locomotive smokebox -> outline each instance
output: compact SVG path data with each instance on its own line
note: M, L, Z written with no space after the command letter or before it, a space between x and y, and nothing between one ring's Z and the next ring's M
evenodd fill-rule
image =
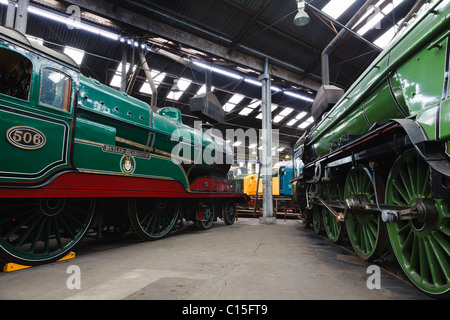
M321 116L321 115L330 110L333 105L335 105L344 94L344 90L335 86L331 85L322 85L319 90L314 101L311 109L311 113L314 119L314 120L318 120Z
M193 115L197 116L203 120L212 123L221 123L224 121L225 113L218 99L212 92L202 94L198 95L190 99L190 110Z

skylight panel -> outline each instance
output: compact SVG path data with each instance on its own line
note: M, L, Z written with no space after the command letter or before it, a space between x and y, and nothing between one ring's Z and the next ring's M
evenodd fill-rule
M165 78L166 74L161 72L155 71L151 71L151 75L153 80L155 84L160 85L164 78Z
M152 78L155 84L155 86L159 86L163 80L166 75L165 73L160 72L152 70L151 73ZM145 81L140 90L141 93L152 94L152 92L151 87L147 79L147 81Z
M356 29L362 21L363 22L369 15L373 15L374 14L376 9L374 8L379 8L382 3L384 3L385 0L381 0L377 2L374 7L369 7L369 8L366 13L362 16L354 26L353 29Z
M311 125L313 123L306 122L306 121L302 123L298 126L300 129L305 129Z
M239 114L242 115L246 116L252 112L253 110L254 112L254 109L247 107L246 107L240 111Z
M394 26L386 32L376 40L375 39L374 44L383 49L388 45L395 36L395 30L397 27L398 26Z
M278 123L285 118L285 117L281 115L277 115L277 117L276 115L273 121L274 123Z
M236 106L235 104L227 103L223 106L224 111L227 112L231 112Z
M330 16L335 19L338 19L350 6L356 2L356 0L331 0L322 10L322 11Z
M245 97L245 96L238 94L234 94L230 99L228 102L236 105L237 104L242 101Z
M280 111L280 115L285 117L286 116L287 116L293 112L295 110L293 109L288 107L286 108L281 112Z
M296 118L294 119L299 120L303 118L307 115L307 112L304 112L304 111L300 113L296 116Z
M238 94L234 94L230 99L224 106L223 109L227 112L231 112L236 106L239 103L245 98L245 96Z
M118 75L117 73L113 76L113 80L112 78L110 85L112 87L121 87L121 81L122 83L121 74Z
M252 101L248 106L250 108L254 109L260 105L261 103L261 101L256 99Z
M298 126L301 129L305 129L311 125L312 125L314 121L313 117L311 117L307 119Z
M178 81L177 85L179 89L179 91L174 91L173 94L173 99L175 100L179 100L182 95L189 86L191 83L191 81L183 78L180 78Z
M67 46L66 46L64 50L64 53L71 57L78 65L81 65L83 59L86 51L75 48Z
M151 96L152 92L151 87L148 81L146 81L141 87L140 92L143 93L150 94Z
M271 109L272 112L278 108L278 105L274 104L272 104ZM262 112L261 112L255 117L258 119L262 119Z
M122 63L120 62L118 67L112 80L111 81L110 86L115 87L121 87L122 80L121 76L122 74ZM126 72L128 72L130 65L128 62L126 65ZM133 72L136 68L136 66L133 66Z
M375 15L360 29L356 32L361 36L368 32L371 29L375 27L384 17L392 12L397 6L401 4L404 0L393 0L393 2L388 3L388 5Z
M197 95L203 94L206 93L206 84L205 84L197 91ZM212 93L215 89L215 87L213 86L211 86L211 91Z

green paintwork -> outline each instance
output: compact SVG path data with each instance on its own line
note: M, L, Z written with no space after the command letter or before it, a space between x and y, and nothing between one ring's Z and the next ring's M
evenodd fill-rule
M352 86L341 99L310 133L312 138L309 143L313 148L317 156L323 156L329 152L331 143L339 139L346 134L361 136L368 133L370 126L375 123L383 124L392 119L409 117L414 118L422 125L429 139L436 140L436 120L437 104L443 100L440 122L440 139L448 139L450 135L450 112L445 112L449 107L448 97L443 97L445 63L448 33L447 29L450 23L450 4L446 1L435 1L428 2L427 9L399 34L397 39L390 44ZM393 95L390 91L389 80L392 86ZM393 93L400 105L396 104Z
M134 158L135 164L135 168L132 174L134 176L173 180L181 182L186 191L189 187L189 181L183 169L179 164L175 163L169 158L143 153L136 155L133 150L127 149L120 153L104 151L104 146L92 144L85 142L75 142L74 151L74 161L77 165L77 169L86 172L95 172L105 174L123 174L131 176L121 169L122 163L122 159L125 154L130 155Z
M175 153L183 158L175 159L189 168L191 164L188 160L195 160L198 155L203 156L203 152L207 146L214 146L214 142L210 136L183 124L179 110L172 108L162 108L156 114L152 111L149 105L126 94L105 86L95 80L81 76L79 94L77 121L82 120L81 126L91 125L91 128L76 130L75 138L100 143L107 141L109 145L114 145L143 151L156 150L168 157L181 147L181 151ZM181 182L187 190L187 183L185 176L181 180L179 172L181 168L178 164L165 160L166 165L160 165L162 159L150 159L148 163L139 167L145 170L152 168L148 171L139 170L133 173L155 177L167 177ZM101 152L90 155L96 162L105 163L103 170L118 173L117 161L111 161L111 156ZM75 153L74 162L75 166L84 170L99 170L99 166L95 167L85 162L81 163L80 157ZM216 163L206 164L201 158L197 160L193 169L201 169L208 172ZM124 139L148 148L144 149L123 142Z
M33 65L28 101L0 93L0 134L2 138L0 142L0 181L7 183L14 182L38 183L58 171L70 168L69 157L72 127L73 107L68 112L39 104L39 96L41 73L44 68L50 68L54 70L59 70L71 78L72 83L76 83L79 75L72 69L65 67L53 60L29 54L27 50L18 47L10 46L0 42L0 50L13 52L17 55L21 55L29 60ZM46 142L41 148L34 150L23 149L13 145L6 138L7 131L16 126L23 127L29 127L40 132L45 136ZM71 90L71 107L75 100L75 86Z

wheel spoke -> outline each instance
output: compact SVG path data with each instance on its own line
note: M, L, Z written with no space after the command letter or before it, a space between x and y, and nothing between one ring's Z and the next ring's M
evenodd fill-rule
M435 260L436 270L436 274L435 278L439 280L439 284L442 284L450 280L450 267L449 263L447 259L448 257L448 253L445 253L440 244L432 234L429 238L429 242L432 254Z

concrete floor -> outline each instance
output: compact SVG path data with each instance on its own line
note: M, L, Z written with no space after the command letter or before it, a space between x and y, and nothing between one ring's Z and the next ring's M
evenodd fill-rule
M50 264L10 273L0 273L0 299L114 299L227 300L287 300L310 299L428 299L423 294L409 284L388 272L381 270L380 289L369 290L367 286L369 264L361 260L349 251L331 243L326 239L303 227L295 220L277 220L276 225L262 225L254 218L241 218L231 226L225 226L222 221L216 222L211 230L199 231L194 226L159 241L141 242L132 234L123 236L119 239L98 241L86 238L77 250L75 259ZM80 283L80 288L68 289L68 285ZM74 273L69 272L74 265L80 268Z

